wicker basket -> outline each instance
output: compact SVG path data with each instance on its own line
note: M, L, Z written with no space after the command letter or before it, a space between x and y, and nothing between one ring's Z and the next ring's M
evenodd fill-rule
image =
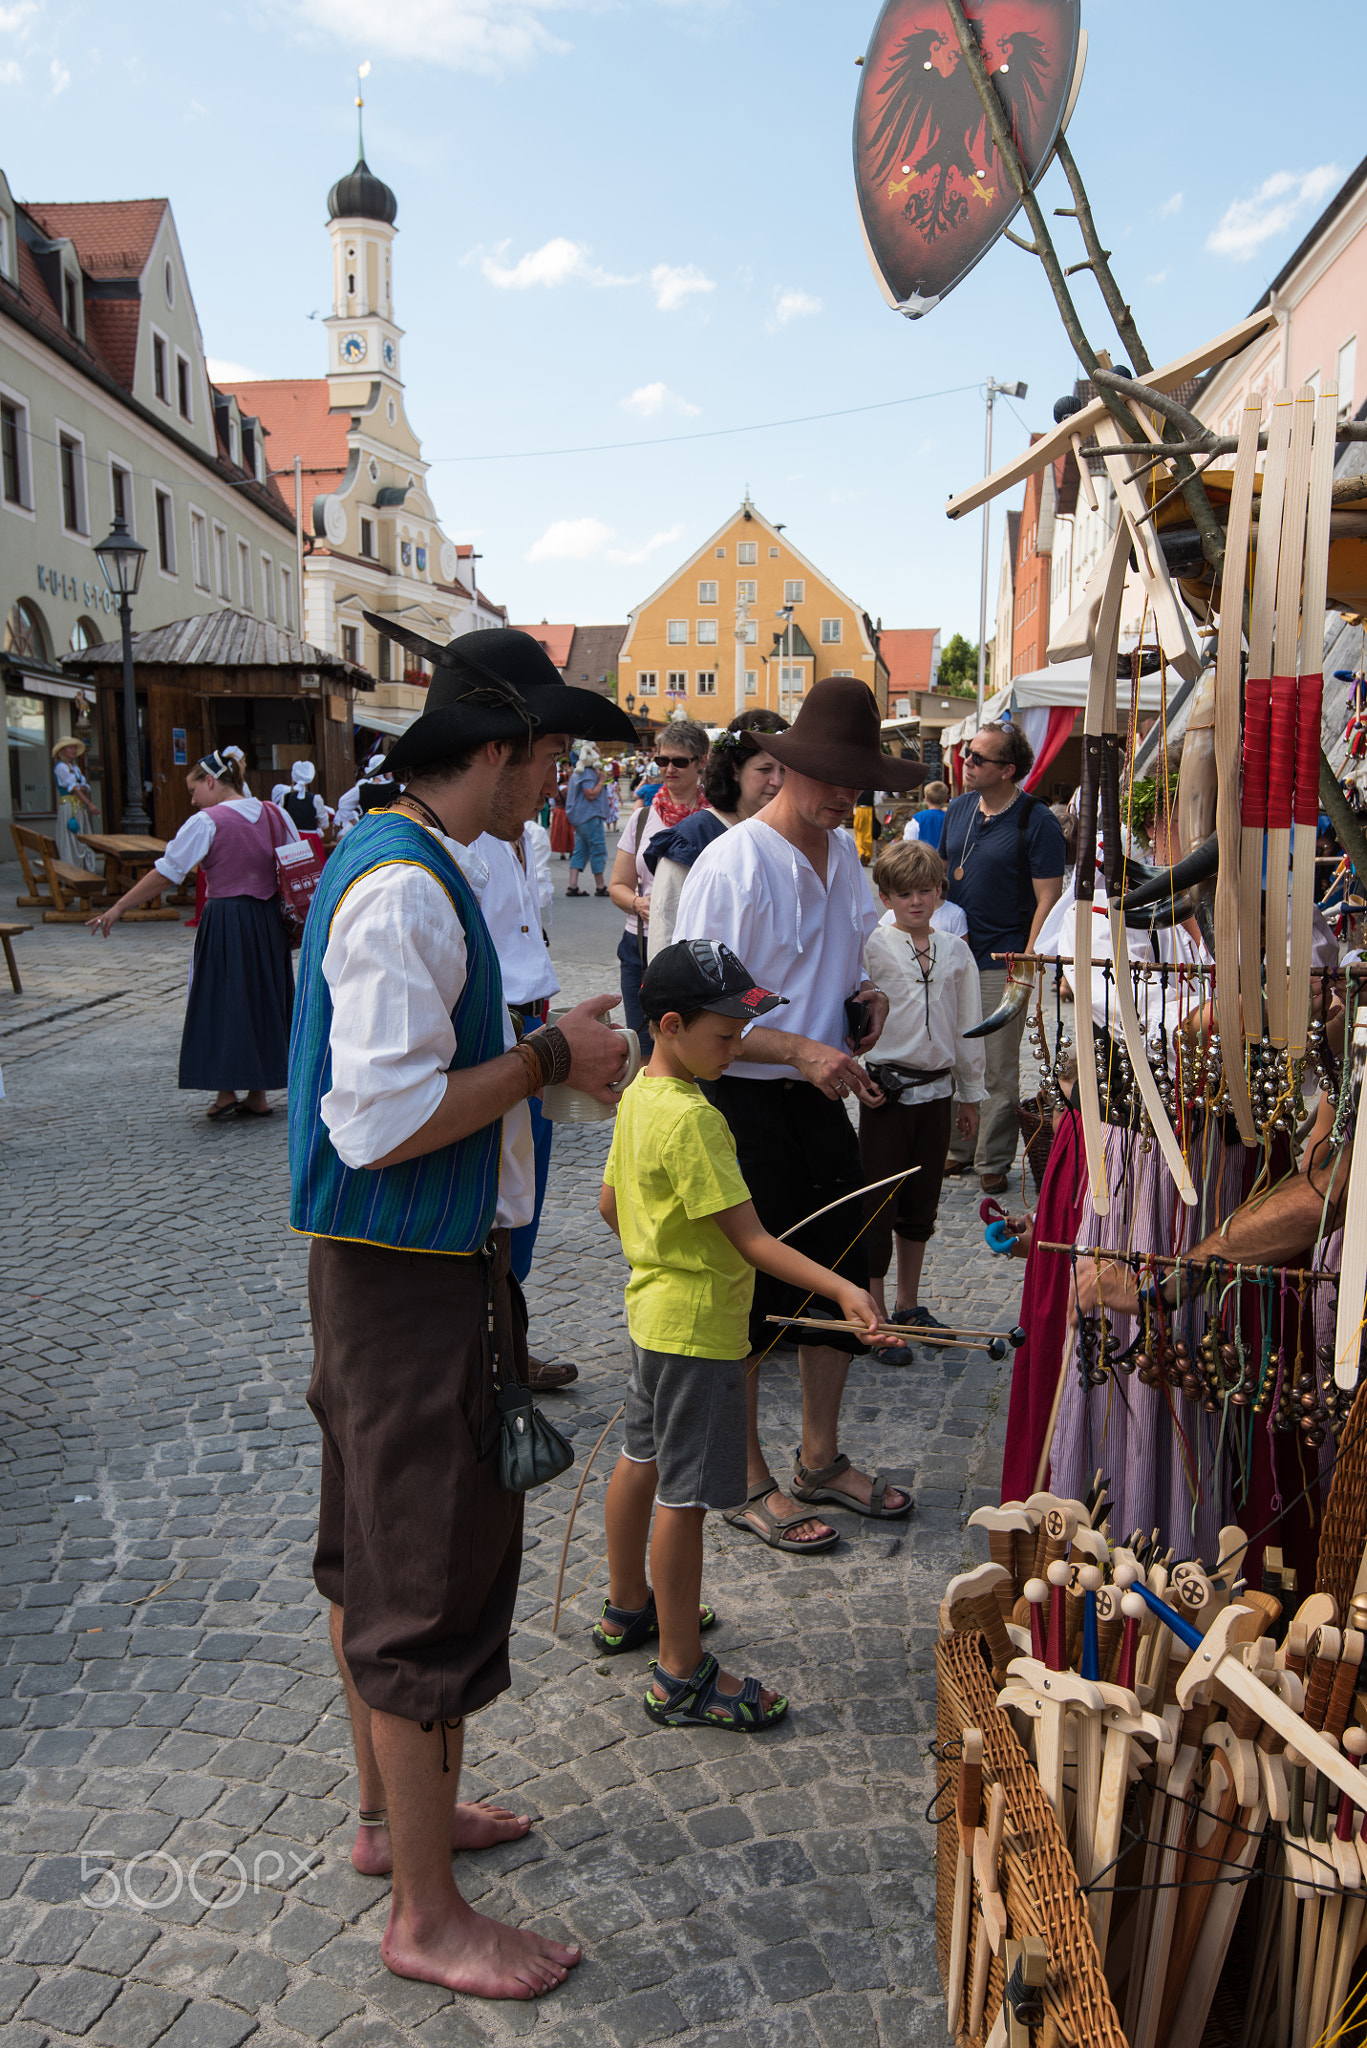
M1341 1438L1342 1447L1334 1467L1319 1544L1315 1591L1329 1593L1335 1598L1340 1626L1347 1626L1349 1609L1367 1541L1367 1408L1363 1408L1367 1382L1361 1381Z
M941 1745L958 1744L966 1727L979 1728L984 1740L983 1789L1001 1781L1007 1796L1001 1873L1002 1891L1013 1937L1042 1936L1050 1956L1044 2008L1064 2041L1080 2048L1128 2048L1104 1975L1071 1856L1037 1777L1004 1712L999 1709L978 1631L941 1636L936 1645L938 1693L937 1727ZM951 1818L939 1831L937 1847L936 1941L942 1983L947 1983L959 1836ZM991 2031L1003 1997L1003 1968L995 1956L990 1966L982 2036L960 2036L979 2045ZM971 1979L973 1947L981 1936L981 1918L974 1914L966 1976Z

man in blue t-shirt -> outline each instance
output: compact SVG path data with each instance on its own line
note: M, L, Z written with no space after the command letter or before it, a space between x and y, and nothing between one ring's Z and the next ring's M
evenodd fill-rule
M995 955L1030 953L1039 927L1061 893L1066 856L1063 835L1047 804L1020 788L1034 761L1033 749L1019 728L1009 722L985 726L964 751L965 793L947 808L941 846L947 869L947 899L962 908L968 920L968 942L979 968L984 1016L998 1007L1006 985L1009 964ZM1014 1106L1019 1096L1019 1052L1027 1018L1023 1009L1018 1018L985 1038L987 1102L981 1105L976 1149L956 1134L952 1140L947 1170L958 1174L977 1168L984 1193L1004 1192L1019 1140Z

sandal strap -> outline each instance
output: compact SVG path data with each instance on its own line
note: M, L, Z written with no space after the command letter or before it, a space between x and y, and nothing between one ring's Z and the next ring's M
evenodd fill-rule
M794 1469L800 1484L807 1487L819 1487L827 1485L850 1469L850 1458L841 1452L826 1468L810 1469L802 1464L799 1454L795 1453Z
M687 1709L697 1704L699 1697L711 1689L719 1671L717 1660L711 1653L706 1653L701 1663L689 1678L678 1678L666 1671L657 1661L652 1667L653 1677L667 1689L667 1698L659 1704L669 1710Z

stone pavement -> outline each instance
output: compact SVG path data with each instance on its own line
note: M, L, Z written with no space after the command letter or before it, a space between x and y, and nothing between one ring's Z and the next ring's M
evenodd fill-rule
M540 2004L491 2006L390 1977L377 1960L388 1885L356 1875L347 1859L357 1802L345 1713L309 1568L319 1458L303 1396L310 1362L302 1241L288 1233L285 1123L207 1125L199 1098L177 1094L175 1068L190 935L180 927L121 928L106 946L76 928L39 928L18 943L25 994L0 989L6 1362L0 1382L0 1755L8 1810L0 1837L0 2036L9 2048L84 2041L112 2048L191 2048L501 2042L530 2033L553 2048L673 2041L719 2048L912 2048L944 2038L933 1946L933 1660L937 1600L948 1576L972 1557L962 1516L995 1493L1009 1368L961 1351L899 1369L856 1363L845 1408L844 1449L916 1487L911 1522L878 1526L833 1514L847 1540L821 1560L782 1559L715 1520L709 1525L706 1591L724 1619L711 1640L733 1670L754 1671L793 1699L788 1721L764 1738L653 1729L640 1707L646 1656L598 1660L586 1630L605 1589L601 1505L620 1434L611 1432L589 1478L566 1573L567 1608L555 1637L550 1615L566 1511L585 1458L621 1399L627 1355L620 1254L595 1213L608 1126L561 1130L531 1298L533 1346L578 1358L579 1384L547 1403L580 1452L580 1467L530 1499L511 1693L469 1725L468 1783L537 1816L527 1840L460 1860L459 1883L485 1910L581 1940L587 1957L565 1988ZM1021 1268L985 1254L973 1185L948 1185L925 1294L941 1317L1003 1327L1013 1319ZM557 905L555 949L569 997L608 988L620 918L605 904ZM799 1435L795 1356L781 1350L766 1364L765 1427L776 1471Z

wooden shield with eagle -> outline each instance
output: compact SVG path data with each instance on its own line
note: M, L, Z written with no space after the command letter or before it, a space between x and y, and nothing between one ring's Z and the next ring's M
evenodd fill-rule
M863 65L854 126L854 162L862 229L872 265L888 303L911 318L928 312L971 270L1006 228L1021 204L1000 161L943 0L886 0ZM1032 179L1047 162L1071 106L1079 60L1080 0L967 0L966 10L1005 112L1016 148Z

